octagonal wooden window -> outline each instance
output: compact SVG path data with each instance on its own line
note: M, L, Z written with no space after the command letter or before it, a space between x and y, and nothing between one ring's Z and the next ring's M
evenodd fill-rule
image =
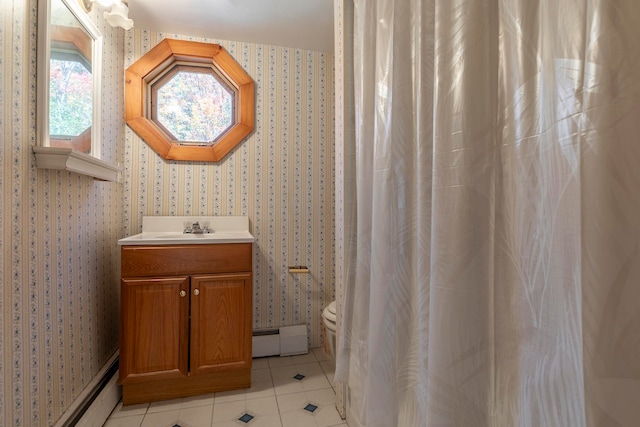
M253 131L255 116L254 82L242 68L220 45L205 43L165 39L127 69L125 75L125 119L128 125L151 147L164 158L170 160L217 161L221 159Z

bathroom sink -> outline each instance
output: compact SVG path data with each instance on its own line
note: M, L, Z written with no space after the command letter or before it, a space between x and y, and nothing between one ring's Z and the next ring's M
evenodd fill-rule
M119 244L124 245L138 245L169 244L204 244L225 243L248 242L253 242L254 238L249 232L218 233L214 232L209 234L187 234L172 232L144 232L119 240Z
M200 234L168 233L159 233L157 234L153 233L149 233L148 236L149 238L158 239L185 239L189 240L196 239L212 239L229 238L233 237L233 233L220 233Z
M248 217L233 216L215 217L186 217L180 216L170 217L158 216L156 217L143 217L142 232L119 240L118 245L147 245L170 244L208 244L253 242L255 239L249 231ZM196 222L205 226L211 231L207 233L185 233L184 229L188 229Z
M208 239L211 240L216 240L224 238L228 238L239 237L237 233L218 233L198 234L194 234L176 233L169 232L165 233L141 233L143 238L154 239L169 239L176 240L174 239L184 240L182 239L191 240L195 240L199 239L204 240Z

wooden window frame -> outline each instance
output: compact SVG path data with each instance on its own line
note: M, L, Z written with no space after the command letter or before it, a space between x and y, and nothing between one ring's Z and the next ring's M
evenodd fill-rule
M166 160L207 161L216 162L224 157L253 131L255 120L255 85L253 80L223 47L217 44L165 39L125 70L125 121L150 147ZM212 145L181 145L152 121L149 105L151 91L150 84L161 75L171 70L176 62L198 66L210 66L234 88L237 94L235 123Z

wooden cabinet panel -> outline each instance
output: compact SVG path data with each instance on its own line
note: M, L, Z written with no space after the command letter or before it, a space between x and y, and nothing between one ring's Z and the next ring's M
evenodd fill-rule
M181 245L159 246L122 246L122 258L121 273L123 277L167 276L197 274L248 272L252 271L252 245L245 243L231 243L227 244Z
M188 375L188 336L189 326L188 322L189 304L188 298L189 276L180 276L165 278L122 279L122 306L120 348L120 382L134 381L138 378L151 375L158 378L168 378Z
M247 387L251 385L252 243L233 244L142 246L122 246L120 360L120 381L123 386L123 401L126 405Z
M191 282L192 293L191 308L191 363L190 370L192 375L223 370L234 369L251 366L251 273L237 274L197 275L192 277Z

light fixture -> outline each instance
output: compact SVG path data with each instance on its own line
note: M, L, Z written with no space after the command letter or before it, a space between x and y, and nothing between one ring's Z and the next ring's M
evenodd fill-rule
M116 26L122 27L123 29L128 30L133 27L133 21L128 17L129 9L126 1L122 0L79 0L80 3L84 10L88 12L92 10L93 3L98 3L105 9L104 16L108 23L115 27Z

